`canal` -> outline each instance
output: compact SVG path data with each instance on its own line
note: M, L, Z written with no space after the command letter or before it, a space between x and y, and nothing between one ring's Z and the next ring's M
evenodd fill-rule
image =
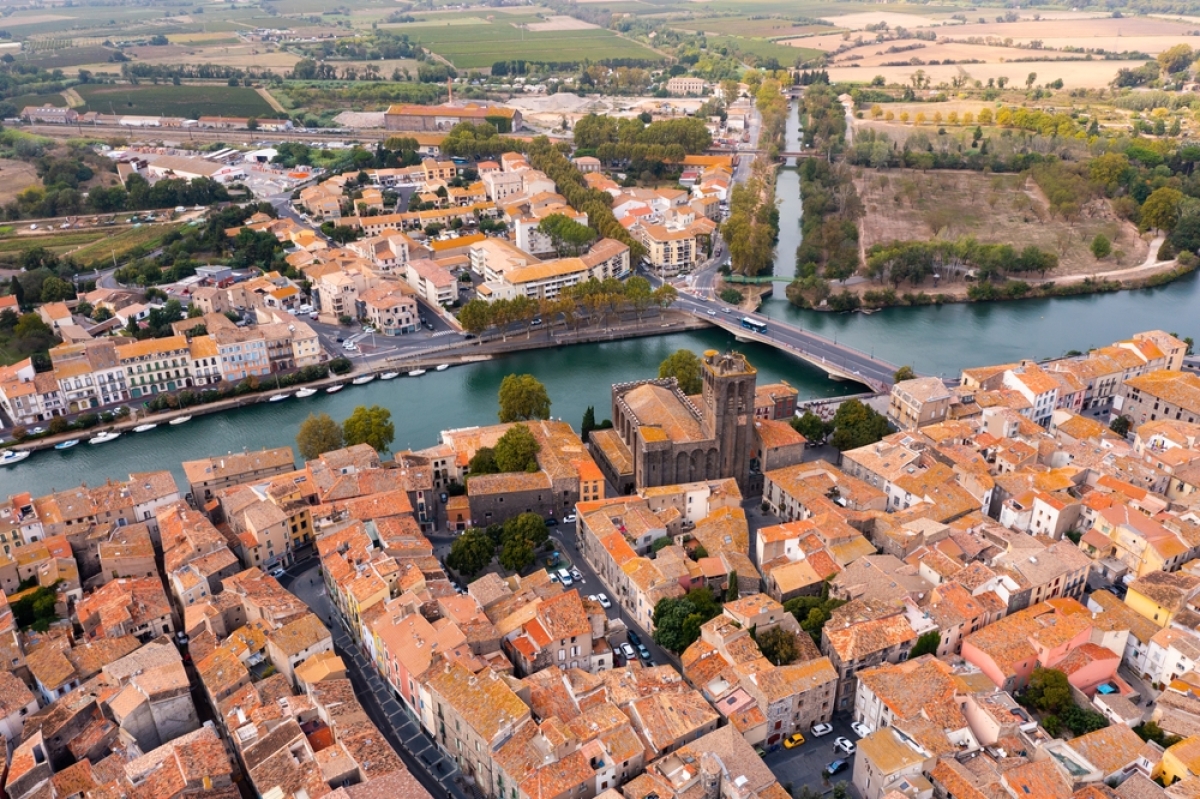
M340 422L357 406L378 404L390 409L395 430L394 450L434 446L441 429L496 423L498 388L505 374L530 372L545 384L552 401L551 414L579 429L584 411L593 404L598 421L610 416L611 384L654 377L661 361L677 349L687 348L699 353L708 348L728 348L737 343L727 334L713 330L526 352L411 378L346 387L341 392L254 406L195 418L183 426L163 426L143 434L125 433L119 440L91 447L85 442L67 451L42 450L14 467L0 469L0 498L27 490L35 496L85 483L93 486L109 478L126 480L131 472L170 469L183 487L181 461L246 449L293 445L298 424L311 412L327 413ZM758 370L760 384L786 380L798 389L802 399L838 396L847 392L846 385L829 380L823 373L761 344L738 345Z

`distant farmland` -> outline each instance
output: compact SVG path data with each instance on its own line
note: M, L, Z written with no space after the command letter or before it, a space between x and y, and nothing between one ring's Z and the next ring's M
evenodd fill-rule
M503 21L488 24L435 26L427 23L410 27L402 25L391 29L405 33L461 69L489 68L494 62L518 59L531 61L560 62L625 58L661 61L662 57L654 51L635 42L623 39L606 29L551 31L538 32L523 30Z
M219 115L235 117L249 117L274 118L275 112L253 88L224 86L122 85L82 84L75 87L86 103L86 107L78 110L133 115L155 115L194 118Z

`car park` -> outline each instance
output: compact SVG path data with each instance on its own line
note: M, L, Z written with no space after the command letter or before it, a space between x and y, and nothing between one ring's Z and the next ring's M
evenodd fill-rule
M823 773L827 776L832 776L844 770L848 767L847 761L843 759L839 759L833 761L826 766Z
M621 644L621 651L625 658L630 661L636 658L636 653L632 646L628 643Z
M805 743L805 739L801 733L796 732L784 740L783 745L786 749L791 749L799 746Z
M611 608L612 604L606 594L601 593L597 595L597 600L602 607L606 609Z
M820 737L828 734L833 731L832 725L825 723L819 723L812 726L809 733L814 737Z
M842 752L847 755L852 755L856 750L855 744L845 737L837 737L834 742L834 748Z
M855 735L856 735L860 738L864 738L871 734L872 730L868 726L861 722L853 722L850 726Z

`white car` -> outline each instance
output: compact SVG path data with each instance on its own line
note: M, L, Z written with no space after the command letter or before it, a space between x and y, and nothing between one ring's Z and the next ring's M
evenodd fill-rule
M810 734L814 737L820 737L828 734L833 731L832 725L825 723L819 723L811 726Z
M629 643L625 643L621 645L621 651L625 658L630 661L635 660L637 656L635 651Z
M270 575L278 579L286 574L285 568L279 567L270 571Z
M844 737L837 737L834 742L834 748L842 752L847 755L851 755L855 753L856 749L855 744L846 738Z
M854 722L850 725L853 732L860 738L864 738L871 734L872 730L868 726L861 722Z
M570 513L563 517L562 522L565 523L574 523L577 519L577 515L574 513Z
M580 583L584 582L584 578L581 572L576 568L572 568L570 571L571 576L575 581Z
M602 607L606 609L611 608L612 604L608 597L603 593L601 593L596 596L597 600Z

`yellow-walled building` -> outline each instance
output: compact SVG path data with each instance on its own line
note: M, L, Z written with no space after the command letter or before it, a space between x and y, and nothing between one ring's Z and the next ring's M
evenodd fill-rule
M1166 749L1163 754L1161 764L1164 784L1168 786L1177 781L1200 775L1200 736L1191 736Z

